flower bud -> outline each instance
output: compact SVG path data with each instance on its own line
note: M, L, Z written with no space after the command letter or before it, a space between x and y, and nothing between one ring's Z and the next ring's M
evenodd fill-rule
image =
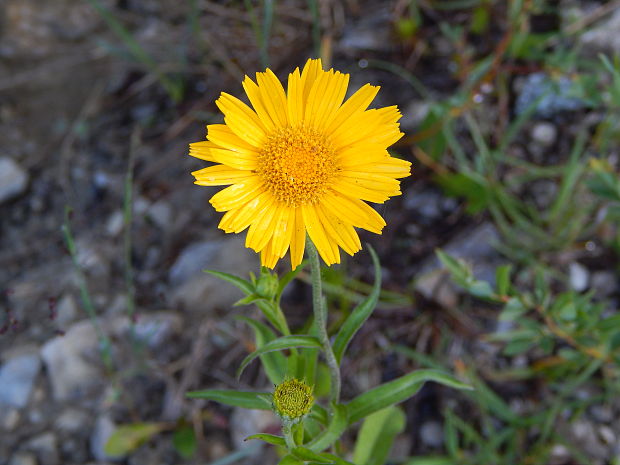
M303 381L294 378L285 381L277 385L273 394L273 407L275 411L283 420L295 423L299 422L311 409L314 403L314 398L312 394L312 388Z

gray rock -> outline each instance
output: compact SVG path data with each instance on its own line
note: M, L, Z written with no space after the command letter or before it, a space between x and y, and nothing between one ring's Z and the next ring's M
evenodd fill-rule
M393 49L394 43L390 36L391 12L386 7L369 14L363 15L360 20L353 24L349 23L345 28L343 35L338 45L343 51L350 53L357 53L360 51L389 51Z
M474 275L477 279L489 282L493 286L495 282L495 268L503 262L493 244L499 240L499 233L491 223L484 223L460 234L442 248L445 252L454 257L462 259L471 264ZM457 302L460 290L450 279L446 278L446 272L435 255L423 264L414 284L415 289L427 298L434 300L444 307L453 307Z
M112 457L107 455L104 450L106 444L110 437L116 429L116 426L107 413L98 417L95 423L95 425L90 438L90 444L91 452L97 461L102 462L121 460L121 457Z
M0 203L3 203L12 199L18 196L24 192L28 183L28 175L13 159L6 157L0 157Z
M62 297L58 303L57 308L57 312L56 321L62 328L71 323L77 318L78 314L78 307L75 299L72 294L67 294Z
M531 136L533 141L544 147L549 147L555 143L557 136L557 130L556 126L551 123L542 121L544 122L539 122L534 125L531 130Z
M15 356L5 362L0 369L0 406L10 406L20 408L24 407L28 402L34 383L36 377L39 372L41 366L41 362L37 353L25 353L21 355Z
M615 417L613 409L610 405L595 405L590 408L590 414L597 422L602 423L608 423L612 422Z
M55 465L59 464L59 456L57 448L57 440L55 435L51 432L46 432L31 439L25 444L24 448L36 454L40 465Z
M597 26L590 29L579 36L579 41L586 51L591 52L604 52L612 54L620 53L620 10L616 10L608 19L599 22Z
M583 292L588 288L589 280L589 273L587 269L582 265L577 262L571 262L569 265L569 277L570 285L572 289L578 292Z
M534 113L541 117L550 117L562 111L574 111L586 107L586 102L577 96L577 87L571 78L564 75L557 77L552 77L542 72L529 74L521 83L521 88L516 92L518 93L515 110L518 115L530 110L532 104L534 107Z
M48 341L41 349L41 356L46 366L47 372L51 382L54 400L69 400L81 397L89 390L101 382L100 370L96 367L99 359L98 340L97 332L90 321L86 320L77 323L70 327L63 336L58 336Z
M618 289L618 280L614 272L608 271L597 271L592 273L590 285L592 289L596 290L596 296L600 298L604 298L609 296L615 293Z
M172 220L173 214L172 209L169 203L164 200L159 200L151 205L148 209L146 213L147 217L155 223L160 229L166 230L170 227Z
M166 312L158 312L160 313L144 314L140 315L134 327L136 337L152 348L157 348L168 340L174 335L180 333L183 321L180 316L174 313Z
M231 273L244 277L252 270L258 271L259 261L258 255L244 246L244 238L240 236L233 236L218 240L201 242L192 244L183 250L176 261L170 269L169 280L174 290L171 296L172 304L181 305L187 310L192 311L207 312L217 308L226 308L243 296L241 292L233 286L211 275L201 272L207 269Z
M122 210L117 210L108 217L105 228L107 234L111 237L116 237L122 232L124 225L124 215Z
M70 407L59 415L55 421L54 426L57 431L62 432L77 433L85 431L88 427L90 420L89 416L86 412Z
M272 411L268 410L251 410L235 408L231 416L231 427L232 443L235 449L240 449L248 446L244 439L249 435L267 431L278 427L280 421Z
M16 428L19 423L20 418L20 414L17 408L9 408L5 407L0 409L0 429L7 432L11 432Z
M401 120L399 121L402 131L408 131L416 129L422 123L429 113L431 106L430 102L418 100L413 100L404 108Z
M420 430L420 437L423 443L424 443L428 446L435 448L441 447L443 445L443 441L444 435L442 425L436 421L432 420L426 422L421 425Z
M18 452L12 456L8 464L9 465L37 465L37 461L35 455L25 452Z

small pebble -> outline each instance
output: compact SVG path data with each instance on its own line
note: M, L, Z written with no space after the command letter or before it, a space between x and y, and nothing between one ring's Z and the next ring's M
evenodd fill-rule
M6 157L0 157L0 204L10 200L11 200L24 192L27 186L28 180L28 175L13 159Z
M549 147L555 143L557 136L557 130L556 126L551 123L547 122L540 122L533 126L531 132L531 136L533 141L544 147Z

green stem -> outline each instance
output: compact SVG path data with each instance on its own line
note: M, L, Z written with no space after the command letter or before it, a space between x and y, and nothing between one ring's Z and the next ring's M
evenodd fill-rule
M316 247L309 238L306 239L306 245L311 266L312 291L313 295L313 310L319 339L322 345L324 353L329 370L331 379L330 388L330 402L335 405L339 402L341 383L340 370L331 345L327 331L327 311L322 292L321 274L319 256Z
M282 429L287 447L290 451L297 447L293 435L293 430L292 426L289 421L285 420L283 420Z

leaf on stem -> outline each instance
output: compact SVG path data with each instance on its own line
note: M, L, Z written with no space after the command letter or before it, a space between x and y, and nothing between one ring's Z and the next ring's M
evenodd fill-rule
M370 245L368 246L373 262L375 279L372 290L368 297L357 306L354 309L342 325L334 341L333 348L336 359L339 364L350 341L375 309L377 304L381 289L381 270L379 260L376 253Z
M239 378L244 369L256 358L264 354L274 351L303 347L316 348L321 348L321 343L316 337L300 335L291 335L289 336L283 336L277 339L272 340L250 354L243 360L237 372L237 378Z
M348 426L347 409L344 405L334 405L333 415L326 429L306 445L310 449L315 452L320 452L331 446L335 442L339 439Z
M254 392L230 390L223 390L212 389L208 390L187 392L186 396L190 398L199 398L211 400L227 405L249 409L266 410L271 410L272 406L270 401L271 393L265 392Z
M426 381L432 381L457 389L473 389L472 387L460 381L448 374L435 370L417 370L394 380L383 384L368 391L358 396L347 404L347 408L350 425L373 413L384 408L401 402L413 396L423 385Z
M266 373L271 383L278 384L282 382L286 373L287 361L286 357L279 352L272 352L260 356L261 362ZM276 339L274 332L264 324L255 320L242 316L236 318L251 326L254 331L257 350L261 348L266 344Z

